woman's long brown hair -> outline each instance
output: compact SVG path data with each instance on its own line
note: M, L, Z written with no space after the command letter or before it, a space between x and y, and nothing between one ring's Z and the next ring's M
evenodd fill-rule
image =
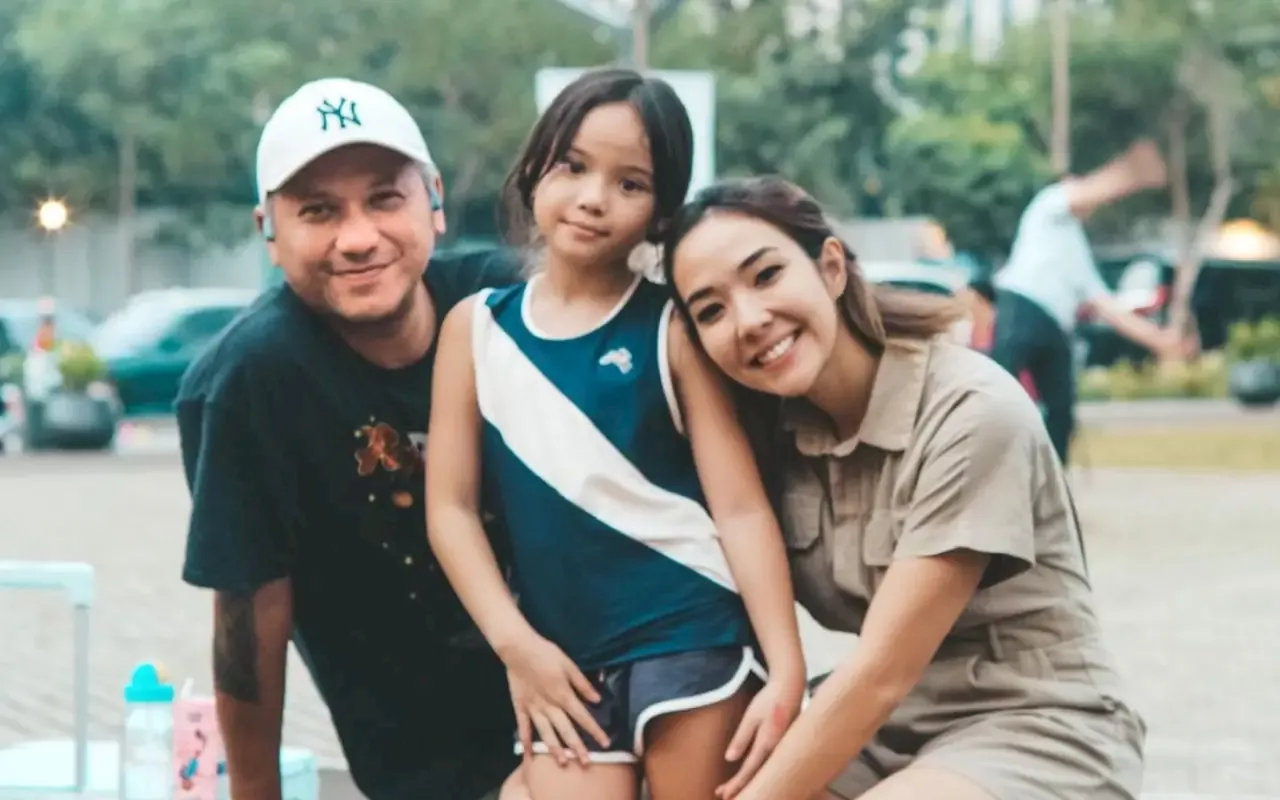
M663 270L676 304L695 338L697 328L674 286L674 254L681 241L711 212L731 213L752 217L772 225L796 242L816 263L826 242L834 237L844 249L847 273L846 289L838 302L842 318L858 340L872 353L879 355L890 338L929 339L945 333L963 316L963 305L953 298L874 285L865 279L852 249L835 234L820 204L795 184L778 177L770 176L720 182L703 190L676 213L665 230L663 241ZM778 453L777 424L780 399L735 385L739 408L767 483L771 484ZM771 492L776 498L777 485L770 485Z

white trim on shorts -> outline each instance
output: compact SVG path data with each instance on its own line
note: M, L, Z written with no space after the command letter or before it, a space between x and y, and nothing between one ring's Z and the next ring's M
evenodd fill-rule
M631 752L618 750L619 751L588 751L590 763L635 764L639 763L639 758ZM534 755L550 755L550 750L544 742L534 741L532 749ZM521 744L517 743L515 747L515 755L523 755L523 749Z
M743 646L743 661L731 679L722 686L700 694L663 701L648 707L639 715L634 733L635 751L589 751L589 762L594 763L637 764L643 756L643 734L645 726L653 719L664 714L688 711L716 704L732 697L753 673L762 681L767 681L767 673L757 659L751 647ZM532 754L549 755L551 751L543 741L533 741ZM518 741L514 748L515 755L523 755L523 745Z
M750 675L754 673L763 681L767 681L767 673L757 660L751 647L744 645L742 661L737 671L729 681L720 687L700 694L663 701L644 709L638 717L633 737L635 744L635 755L643 758L644 750L643 734L646 725L653 719L664 714L686 711L713 705L730 698L743 686Z

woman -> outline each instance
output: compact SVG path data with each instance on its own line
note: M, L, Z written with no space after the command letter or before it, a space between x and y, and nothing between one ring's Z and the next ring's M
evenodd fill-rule
M956 311L950 300L868 287L849 248L832 233L819 206L801 190L776 178L713 186L682 209L666 232L663 267L687 321L714 363L745 390L743 413L762 428L760 463L773 465L797 597L822 625L859 634L859 645L829 676L758 774L738 796L742 800L799 800L828 785L835 798L961 800L1117 800L1137 797L1141 781L1145 724L1129 706L1101 637L1062 469L1035 407L1014 379L982 354L942 341Z

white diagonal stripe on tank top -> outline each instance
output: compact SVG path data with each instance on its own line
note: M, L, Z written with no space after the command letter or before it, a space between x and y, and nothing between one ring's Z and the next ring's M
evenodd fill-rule
M600 431L592 421L529 360L513 339L496 323L482 295L474 307L472 344L476 370L477 396L482 417L499 431L507 447L530 470L565 499L614 530L657 551L731 591L738 591L722 551L713 519L699 503L651 483Z

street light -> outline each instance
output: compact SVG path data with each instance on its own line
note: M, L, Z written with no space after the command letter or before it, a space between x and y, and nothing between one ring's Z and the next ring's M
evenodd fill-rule
M36 216L38 225L46 232L46 238L53 237L53 241L48 242L48 266L40 271L39 280L40 287L43 294L52 294L56 285L59 268L58 259L58 234L67 224L69 217L69 209L61 199L51 198L43 201L37 209Z
M61 230L68 222L69 212L65 203L57 199L48 199L41 203L37 211L37 221L41 228L50 233L55 233Z

